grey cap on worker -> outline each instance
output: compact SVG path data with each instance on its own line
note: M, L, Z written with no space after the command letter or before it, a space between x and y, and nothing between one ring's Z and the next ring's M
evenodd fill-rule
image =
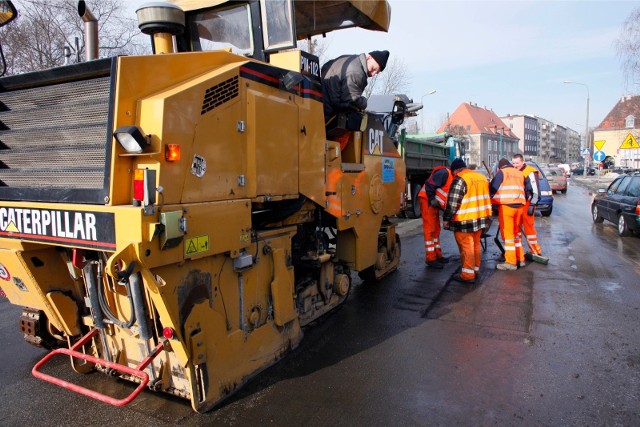
M385 50L386 51L373 51L368 54L377 62L380 67L380 72L381 72L385 69L387 61L389 56L389 52Z
M467 167L466 163L460 158L455 158L451 164L451 171L454 171L458 169Z

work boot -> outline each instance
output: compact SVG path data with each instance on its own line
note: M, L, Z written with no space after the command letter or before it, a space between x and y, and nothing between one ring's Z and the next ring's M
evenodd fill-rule
M501 263L496 265L496 269L506 271L513 271L517 270L517 266L512 264L506 263Z
M518 261L518 268L523 268L527 266L529 264L524 260L520 261Z
M455 274L451 277L451 280L459 282L459 283L474 284L476 283L476 279L475 278L471 279L463 279L459 273Z
M445 256L438 258L436 261L442 264L445 264L449 262L449 257L443 257Z
M439 269L439 270L443 269L443 264L440 263L436 261L425 261L428 267L435 269Z

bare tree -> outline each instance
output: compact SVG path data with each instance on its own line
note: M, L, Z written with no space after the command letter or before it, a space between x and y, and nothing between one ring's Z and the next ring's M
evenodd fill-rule
M387 64L384 71L369 79L368 84L363 95L368 98L372 94L380 94L384 95L395 94L406 94L410 87L410 78L403 60L396 58L392 58L391 62Z
M68 63L74 63L83 60L84 50L83 23L77 9L77 0L19 0L15 2L19 12L18 19L0 31L7 63L7 74L15 74L45 69L65 64L65 46L71 54ZM105 57L123 54L138 54L147 51L142 38L135 39L140 34L135 17L124 17L126 12L121 0L87 0L87 6L98 21L99 37L99 56Z
M640 6L632 11L630 15L623 24L620 36L616 41L616 47L617 53L622 61L622 66L625 79L627 86L639 84L640 80Z

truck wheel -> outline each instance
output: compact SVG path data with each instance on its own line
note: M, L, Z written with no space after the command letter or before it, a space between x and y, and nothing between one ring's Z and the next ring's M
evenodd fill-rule
M412 206L411 210L409 211L409 215L413 218L421 218L421 211L420 204L418 198L418 193L420 192L421 186L418 184L411 184Z

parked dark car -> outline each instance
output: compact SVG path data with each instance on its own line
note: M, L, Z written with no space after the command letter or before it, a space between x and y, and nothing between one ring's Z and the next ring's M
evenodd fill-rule
M524 162L539 171L539 183L540 199L536 206L536 210L541 213L542 216L550 216L552 212L553 208L553 192L545 174L541 169L535 162L531 161ZM494 163L492 169L492 173L494 177L497 170L497 163Z
M571 174L577 176L583 176L584 174L584 169L585 168L581 167L579 168L575 168L571 170ZM592 167L588 167L587 171L587 175L592 176L596 175L596 169Z
M536 206L536 210L540 212L542 216L550 216L552 212L553 208L553 192L547 178L545 174L537 164L528 160L526 163L534 167L539 171L540 199Z
M605 219L617 225L618 233L621 236L626 236L633 232L640 233L640 173L635 173L631 175L622 175L616 178L609 186L606 190L602 189L595 195L591 207L592 218L595 223L602 223Z

